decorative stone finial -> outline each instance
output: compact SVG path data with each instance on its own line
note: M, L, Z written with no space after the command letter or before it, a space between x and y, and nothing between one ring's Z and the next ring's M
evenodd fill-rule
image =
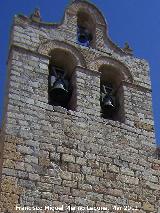
M126 51L124 52L130 55L133 55L133 51L130 47L128 42L125 42L123 50Z
M34 12L32 13L30 17L33 21L37 21L37 22L41 21L40 9L39 8L35 8Z

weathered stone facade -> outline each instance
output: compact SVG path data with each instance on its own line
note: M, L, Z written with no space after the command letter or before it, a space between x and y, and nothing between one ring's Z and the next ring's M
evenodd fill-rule
M106 35L107 26L101 13L94 5L83 1L79 1L70 5L65 12L64 19L60 25L46 23L37 21L21 15L15 16L11 37L8 64L8 97L6 103L6 110L3 128L3 134L1 146L3 151L3 160L1 186L0 212L5 213L23 212L21 207L42 207L43 211L25 210L25 212L54 212L43 210L48 206L64 207L63 211L57 212L72 212L68 206L76 207L75 212L94 212L87 210L80 211L78 207L106 207L110 210L100 212L132 212L143 213L147 212L160 213L160 160L155 158L155 138L153 124L151 93L151 88L148 65L146 61L134 57L116 46ZM61 107L48 105L48 67L51 56L50 52L60 50L71 56L75 64L73 68L74 84L76 94L74 110L67 110ZM101 65L112 66L122 78L124 117L124 122L108 120L100 117L100 69ZM94 21L95 33L95 48L81 46L77 42L77 12L82 9L88 13Z

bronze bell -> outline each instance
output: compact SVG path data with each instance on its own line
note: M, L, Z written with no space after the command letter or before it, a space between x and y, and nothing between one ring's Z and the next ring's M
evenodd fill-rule
M100 100L102 112L104 118L110 118L112 115L116 110L116 105L115 96L113 94L113 87L112 89L111 85L102 85L101 92L101 100Z
M83 27L80 27L79 25L77 33L78 38L78 42L82 45L87 46L89 46L91 41L91 36L87 29Z
M50 95L51 95L52 102L54 102L54 105L59 105L64 106L68 100L69 96L69 92L66 88L66 86L64 80L60 79L58 79L54 84L50 91Z
M65 85L63 81L63 80L60 79L56 81L52 89L53 90L58 92L62 92L63 93L64 92L65 93L69 91L65 89Z
M69 86L69 81L64 77L65 73L60 70L54 69L54 66L52 69L53 72L51 73L50 80L49 92L50 96L50 101L52 105L57 105L61 106L66 107L67 104L69 99L70 93L68 88Z
M88 36L85 32L81 32L80 34L79 32L78 39L81 43L86 43L88 40Z
M103 103L104 107L108 107L115 108L114 102L112 97L110 96L107 97L107 96L103 99Z

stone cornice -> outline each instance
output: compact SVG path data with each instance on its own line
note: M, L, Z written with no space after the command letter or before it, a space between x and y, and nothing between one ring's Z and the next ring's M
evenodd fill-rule
M147 92L151 93L152 91L152 89L150 88L144 87L140 85L134 84L129 82L123 81L123 83L121 83L125 86L133 88L137 90L144 91L142 92Z
M48 55L40 53L36 51L31 50L28 48L23 47L16 44L12 44L10 47L8 56L7 63L8 64L9 59L10 55L13 50L18 50L30 53L34 55L38 55L42 57L44 57L48 59L52 58Z

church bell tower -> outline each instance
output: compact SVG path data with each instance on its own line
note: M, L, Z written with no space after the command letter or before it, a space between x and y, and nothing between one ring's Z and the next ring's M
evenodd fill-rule
M102 14L96 6L86 0L74 1L66 8L62 22L58 24L52 24L43 21L38 8L29 18L23 15L15 16L11 34L8 62L8 93L6 97L6 102L2 133L1 154L1 185L0 212L6 213L29 212L52 212L59 208L58 212L97 212L122 212L155 213L160 212L160 161L154 155L156 148L152 110L151 87L148 63L144 60L134 57L131 49L127 43L123 49L115 45L108 36L108 27Z

